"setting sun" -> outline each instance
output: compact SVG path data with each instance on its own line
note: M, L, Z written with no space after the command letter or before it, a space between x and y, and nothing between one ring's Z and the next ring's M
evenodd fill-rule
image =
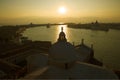
M66 12L66 8L64 7L60 7L58 10L59 13L61 14L65 14Z

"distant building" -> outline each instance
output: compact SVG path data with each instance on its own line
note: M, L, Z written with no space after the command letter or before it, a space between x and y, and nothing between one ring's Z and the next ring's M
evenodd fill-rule
M96 20L95 24L99 24L100 23Z

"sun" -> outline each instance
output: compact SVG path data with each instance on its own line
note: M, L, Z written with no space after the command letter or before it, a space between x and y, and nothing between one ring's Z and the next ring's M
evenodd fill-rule
M66 8L62 6L62 7L59 8L58 11L60 14L65 14L66 12Z

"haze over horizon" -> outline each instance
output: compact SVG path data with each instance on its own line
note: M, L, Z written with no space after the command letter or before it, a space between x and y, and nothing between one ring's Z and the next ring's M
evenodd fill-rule
M97 20L101 22L120 22L120 8L119 10L120 4L120 0L0 0L0 24L20 24L32 22L35 23L39 23L42 21L43 23L48 22L80 22L84 23L91 22ZM63 14L59 12L58 11L60 7L64 7L65 11L63 12L66 14Z

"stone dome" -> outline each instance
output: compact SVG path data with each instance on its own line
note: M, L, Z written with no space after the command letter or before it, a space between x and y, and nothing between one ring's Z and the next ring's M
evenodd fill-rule
M53 62L57 62L66 63L75 61L77 59L77 55L76 57L77 53L74 46L68 42L67 41L66 37L64 36L66 36L64 32L63 33L63 28L62 26L61 31L59 35L58 41L54 44L52 46L50 49L50 53L49 57L50 55L50 60L55 61Z
M77 58L76 54L78 53L76 52L74 46L71 44L67 42L58 42L54 44L53 44L51 48L50 49L50 55L49 55L51 60L57 62L59 62L66 63L75 61Z

